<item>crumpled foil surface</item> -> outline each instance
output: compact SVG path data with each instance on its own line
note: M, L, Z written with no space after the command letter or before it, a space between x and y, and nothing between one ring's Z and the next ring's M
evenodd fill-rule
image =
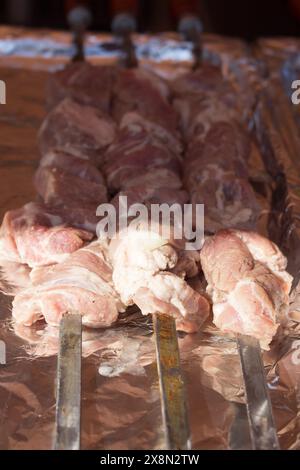
M128 315L122 316L116 326L107 330L84 330L83 335L81 449L160 449L164 447L160 401L151 319L133 310ZM36 31L2 27L0 31L0 79L7 83L7 104L0 107L1 138L0 143L0 215L1 221L5 212L35 198L32 177L39 157L36 145L36 133L44 116L45 86L48 71L68 61L72 53L70 34L47 31ZM52 449L55 418L55 398L58 339L58 330L41 323L33 328L16 326L11 321L11 297L0 294L0 351L6 346L6 364L0 365L0 449ZM209 321L204 330L197 334L180 336L179 341L183 373L186 382L193 449L250 449L250 441L240 365L235 340L221 335ZM282 449L300 449L300 331L295 327L281 333L264 357L268 382L280 443ZM174 33L158 36L136 36L134 40L141 65L154 68L164 77L185 72L192 64L192 45L182 42ZM246 45L240 41L205 34L204 39L204 58L221 65L225 73L239 80L239 74L257 78ZM118 61L122 55L119 46L110 35L87 35L86 54L91 61L104 64ZM10 291L6 281L16 276L16 266L3 267L1 290ZM17 273L26 280L26 271ZM300 173L293 177L300 179Z

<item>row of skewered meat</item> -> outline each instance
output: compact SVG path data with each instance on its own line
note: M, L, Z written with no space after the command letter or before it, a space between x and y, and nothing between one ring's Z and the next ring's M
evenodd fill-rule
M41 127L38 137L41 157L34 181L39 199L6 214L1 227L0 251L4 274L15 287L12 314L17 323L30 325L43 318L49 325L57 325L63 315L73 312L81 312L84 325L91 327L107 327L115 323L119 313L135 303L144 315L155 312L173 315L178 329L188 332L196 332L209 317L212 308L215 326L226 332L249 334L259 339L263 348L267 348L281 323L287 320L292 277L286 272L286 260L276 245L260 234L260 222L265 210L250 181L249 163L252 153L258 152L241 118L244 110L240 109L238 93L216 67L208 66L166 82L151 72L139 68L124 70L114 67L98 67L85 63L71 65L50 76L47 96L48 114ZM206 240L201 250L185 250L185 240L162 236L159 226L155 227L142 223L127 231L125 236L114 239L96 239L96 230L99 219L96 213L98 205L109 201L118 209L119 196L127 196L129 204L142 203L149 207L153 204L204 204ZM22 278L18 286L17 265Z

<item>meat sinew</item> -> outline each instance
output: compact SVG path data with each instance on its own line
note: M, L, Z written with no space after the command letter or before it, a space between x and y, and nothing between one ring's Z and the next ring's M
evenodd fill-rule
M202 268L208 283L207 292L211 296L213 303L214 324L224 332L247 334L255 337L260 341L262 348L267 349L280 324L286 320L289 303L289 292L291 287L292 277L285 271L287 261L275 244L256 233L233 230L221 230L215 235L208 238L205 242L200 255Z
M84 325L96 328L109 326L116 321L119 311L123 311L123 306L117 293L113 286L111 277L112 273L110 264L107 257L107 249L103 242L96 241L72 254L64 261L51 267L37 268L31 272L32 286L18 293L14 299L12 313L16 322L29 326L43 318L51 325L58 325L63 315L74 312L82 314L82 321Z

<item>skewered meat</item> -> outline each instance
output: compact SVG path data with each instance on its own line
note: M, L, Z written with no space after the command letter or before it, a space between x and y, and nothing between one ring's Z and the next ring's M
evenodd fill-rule
M58 168L72 175L88 181L102 185L104 184L104 179L101 173L98 168L90 162L81 158L79 158L65 152L57 150L53 150L44 154L39 162L39 168Z
M199 70L178 79L172 84L175 95L174 104L181 116L181 125L187 147L184 170L184 180L185 186L189 191L192 203L205 205L205 229L207 233L212 233L222 228L257 229L263 209L250 183L247 165L253 149L253 144L248 134L237 121L243 115L237 104L237 96L235 91L229 83L224 80L220 72L214 67L204 67Z
M88 241L92 240L93 234L85 230L65 226L59 213L47 210L47 206L40 204L30 203L19 209L10 211L6 213L0 231L0 258L9 261L27 264L31 267L46 265L62 261L71 253L79 249Z
M181 272L173 273L179 260L179 254L183 241L167 240L160 234L161 226L150 230L147 223L133 227L129 227L125 235L120 234L118 239L111 241L110 251L113 267L113 279L116 289L119 293L124 304L128 306L135 304L140 308L143 314L156 313L164 313L174 316L178 329L188 332L196 332L208 316L210 308L209 303L206 298L194 291L180 275ZM191 258L188 262L190 274L195 275L197 270L195 262L191 270ZM183 275L187 274L187 264L181 259L180 266L186 270ZM184 256L183 251L180 256Z
M162 144L178 154L182 153L182 145L179 139L179 134L174 134L164 127L156 122L147 119L137 112L127 112L123 117L120 123L119 127L122 131L126 131L126 134L130 136L139 135L142 133L147 136L149 136L149 134Z
M96 163L101 163L104 150L111 144L115 137L115 125L109 116L97 109L87 106L80 105L68 98L66 98L55 108L48 114L41 127L39 134L39 144L42 155L53 150L62 150L77 157L85 159L89 159Z
M158 168L156 169L151 169L139 174L130 175L125 181L122 181L122 189L126 190L129 189L141 186L148 187L154 189L166 188L173 189L182 189L182 182L179 175L168 169L164 168Z
M156 188L161 187L181 187L182 183L177 180L181 170L181 146L177 138L162 128L162 126L152 123L141 116L137 113L131 113L125 114L120 125L120 129L116 141L110 146L105 158L106 161L103 167L109 189L113 192L131 186L146 184L154 184ZM159 181L151 176L154 171ZM171 179L166 182L166 178Z
M196 137L205 137L207 132L213 124L219 121L239 121L242 113L238 106L238 101L235 91L229 83L224 80L219 68L211 66L204 66L196 71L185 75L176 80L171 84L175 97L173 104L179 113L181 118L181 127L187 141Z
M147 172L162 168L171 171L176 175L180 172L180 161L176 156L166 149L159 147L142 139L135 142L131 149L123 149L122 145L107 153L107 157L111 159L105 164L103 169L108 185L113 192L124 188L124 183L129 178L135 178L141 175L144 169Z
M251 186L246 179L237 178L233 172L224 172L213 164L206 166L199 179L198 187L195 189L191 189L191 203L205 204L205 232L212 233L222 228L227 228L234 227L244 229L250 229L256 226L261 211L261 207L257 201L255 194Z
M170 206L175 203L183 205L189 201L189 197L187 192L183 190L176 189L170 188L157 188L147 185L136 186L136 187L121 191L112 199L111 203L115 205L119 203L119 196L127 196L127 205L128 207L136 203L143 204L149 207L152 204L167 204Z
M161 126L170 132L176 134L177 124L177 114L168 102L169 94L169 89L166 83L155 75L148 71L139 69L132 69L128 70L123 70L118 73L114 84L113 109L113 116L119 123L124 115L131 111L135 111L143 117Z
M280 322L286 320L289 303L289 294L292 278L285 270L287 261L275 244L255 233L232 230L221 230L216 235L208 238L205 242L200 255L202 268L208 283L207 291L211 297L213 302L214 324L224 332L239 333L254 336L260 341L262 348L267 349L269 344L276 332Z
M86 62L76 63L69 64L67 67L50 75L47 86L47 104L48 108L53 108L61 101L65 98L71 98L82 105L93 106L105 112L109 112L110 108L112 82L115 71L112 67L94 66Z
M217 121L211 125L204 138L200 139L194 139L189 144L185 159L186 174L193 174L198 170L210 164L214 164L219 168L226 171L233 171L239 177L247 178L248 174L247 165L251 150L251 142L248 135L242 127L233 122Z
M34 179L36 190L46 204L73 206L81 207L87 205L91 205L91 211L94 207L95 214L98 205L107 201L107 192L106 187L103 183L88 181L79 176L75 176L67 172L56 167L40 167L37 171Z
M12 313L16 322L29 326L43 317L49 325L58 325L63 315L72 312L81 313L83 325L96 328L109 326L118 318L118 312L123 310L123 306L111 282L111 267L107 257L107 249L103 242L96 241L72 254L61 263L48 267L34 269L31 274L32 286L17 294L14 300Z

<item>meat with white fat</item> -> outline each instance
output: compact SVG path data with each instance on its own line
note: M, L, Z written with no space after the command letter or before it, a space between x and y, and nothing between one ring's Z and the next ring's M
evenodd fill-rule
M33 269L31 273L31 286L17 294L13 302L12 315L16 322L29 326L41 319L45 319L48 324L53 326L58 325L62 317L69 313L81 313L83 325L96 328L109 326L117 320L118 313L124 310L123 305L113 285L111 267L107 255L107 246L102 242L96 241L75 252L58 264L51 266Z
M25 264L31 267L51 264L63 261L68 255L82 247L93 238L93 234L85 230L70 226L66 226L59 212L52 211L42 204L32 203L28 203L22 208L10 211L6 213L0 230L0 259Z
M213 301L214 324L223 331L230 333L239 333L252 336L258 339L263 349L267 349L280 324L286 322L289 305L289 294L292 282L292 278L286 271L287 260L275 244L256 233L234 230L222 230L206 240L200 254L202 268L208 283L207 290Z

